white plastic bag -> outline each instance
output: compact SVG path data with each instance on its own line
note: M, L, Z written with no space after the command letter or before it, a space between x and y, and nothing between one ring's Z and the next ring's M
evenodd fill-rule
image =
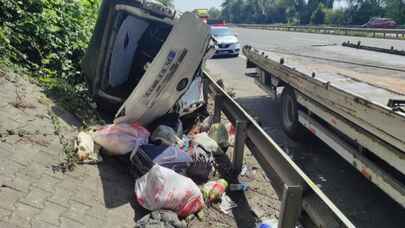
M123 123L117 124L108 125L103 128L96 131L94 135L94 141L105 149L113 155L123 155L137 149L140 145L147 144L150 134L147 129L146 129L137 123L130 124Z
M204 207L204 203L201 191L195 183L189 178L181 175L170 169L157 165L155 165L143 176L136 180L135 187L135 192L138 203L145 208L152 211L160 209L166 209L175 211L179 216L180 218L184 218L191 214L198 212Z
M194 145L198 145L205 149L207 151L214 154L217 154L219 147L216 141L209 137L207 133L205 132L198 134L193 136L192 141L192 142Z

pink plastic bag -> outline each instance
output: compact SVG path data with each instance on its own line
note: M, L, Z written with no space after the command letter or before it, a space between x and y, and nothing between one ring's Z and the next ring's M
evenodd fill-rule
M204 203L201 191L197 185L189 178L181 175L170 169L157 165L155 165L143 176L138 179L135 184L135 192L138 203L143 207L151 211L162 209L174 210L179 216L180 218L184 218L191 214L198 212L204 207Z
M150 135L149 131L137 123L129 124L121 123L117 124L108 125L103 128L96 131L94 135L94 141L105 149L113 155L123 155L135 150L141 145L148 143L148 139Z

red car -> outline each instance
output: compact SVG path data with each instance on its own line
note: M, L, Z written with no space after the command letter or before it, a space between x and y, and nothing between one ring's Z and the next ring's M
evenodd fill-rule
M397 27L397 23L393 20L389 18L371 18L366 24L362 25L362 27L369 28L393 28Z

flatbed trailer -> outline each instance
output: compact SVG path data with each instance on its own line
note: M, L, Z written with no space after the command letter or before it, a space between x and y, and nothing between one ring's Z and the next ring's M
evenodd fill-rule
M303 129L307 129L328 145L362 174L403 207L405 206L405 95L400 91L387 89L386 84L383 88L376 83L365 82L359 79L327 70L319 70L319 64L315 64L290 61L286 61L277 54L272 55L255 49L249 46L245 46L243 52L247 59L247 68L256 68L255 77L258 85L277 98L281 86L282 90L280 107L281 111L283 128L289 136L299 138L306 134ZM397 85L405 82L405 72L402 78L398 78ZM316 69L320 72L314 72L310 69Z

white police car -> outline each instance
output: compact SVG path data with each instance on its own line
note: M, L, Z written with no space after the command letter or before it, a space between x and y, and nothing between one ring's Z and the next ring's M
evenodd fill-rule
M214 56L235 56L235 57L239 56L240 50L240 44L238 38L237 38L235 33L227 27L223 26L211 26L211 34L216 43L215 47L216 51Z

